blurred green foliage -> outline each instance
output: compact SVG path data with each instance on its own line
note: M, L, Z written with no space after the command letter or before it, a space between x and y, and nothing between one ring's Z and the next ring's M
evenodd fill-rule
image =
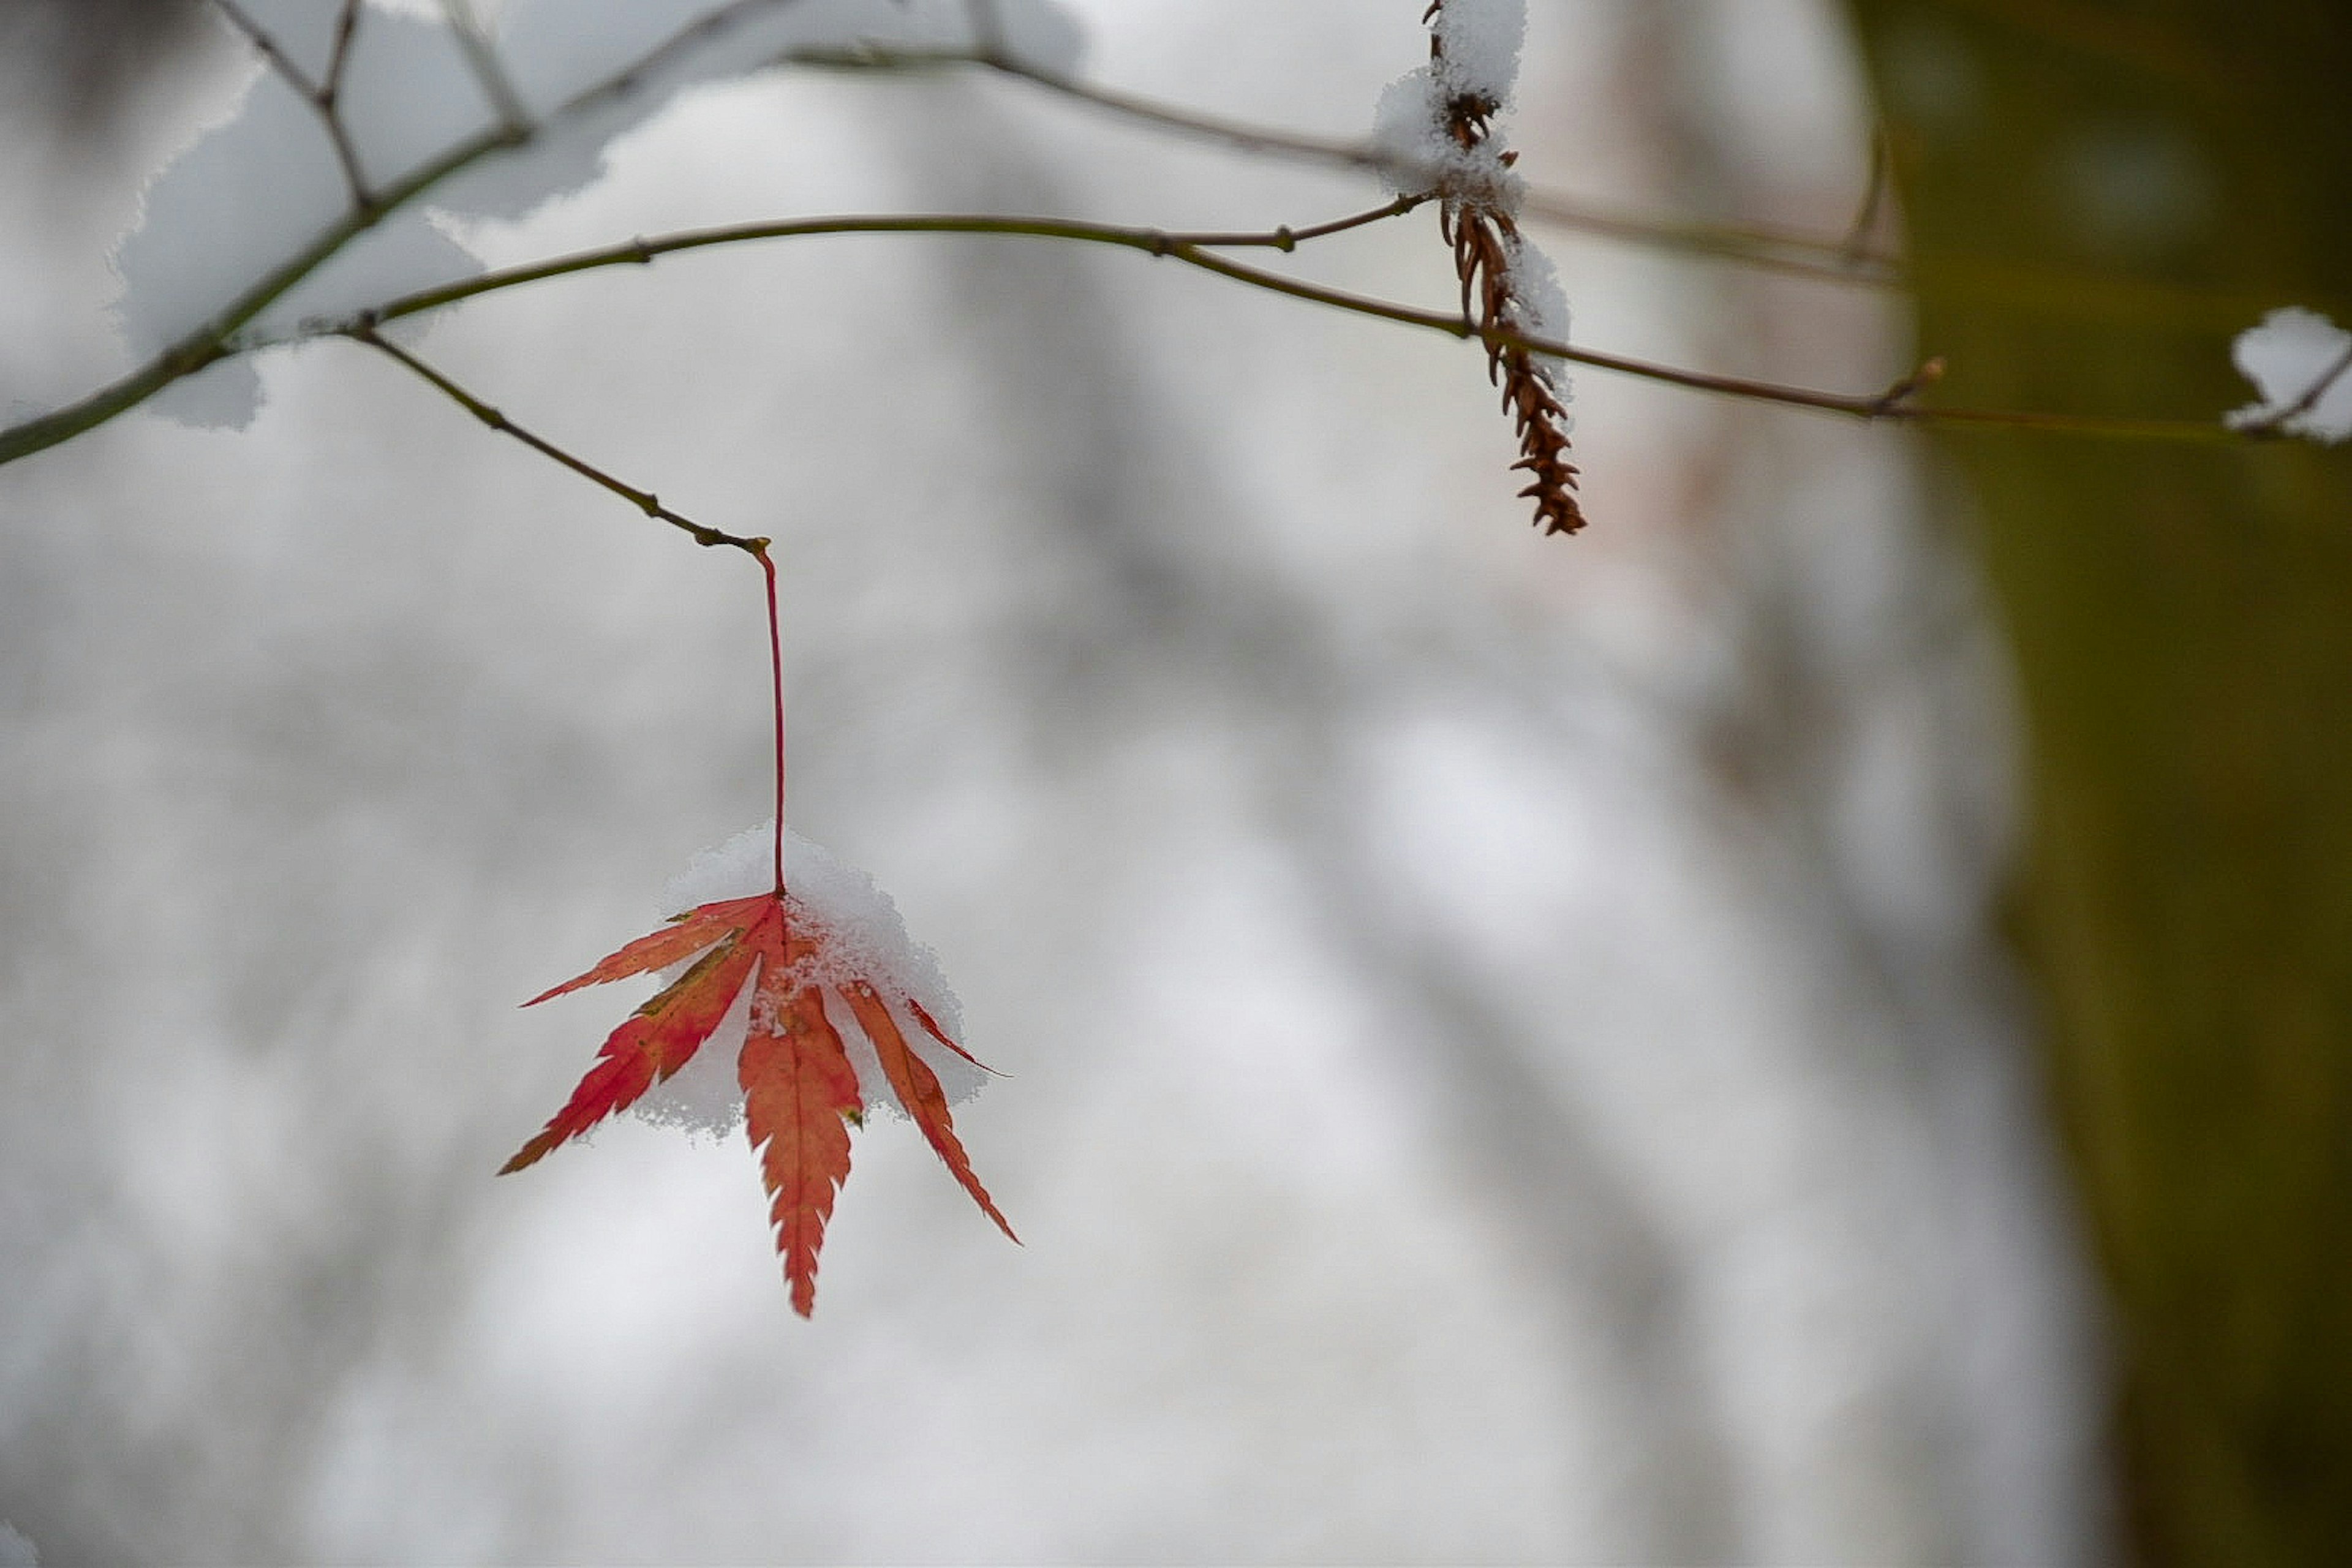
M2016 907L2044 1000L2051 1070L2110 1289L2122 1389L2116 1428L2134 1544L2152 1564L2352 1563L2352 449L2292 442L2204 448L1990 432L1944 436L1940 451L1964 482L2021 671L2032 745L2031 847ZM1950 360L1937 400L1963 405L2204 418L2255 398L2230 364L2230 337L2272 306L2296 302L2352 319L2352 0L1853 0L1915 255L1920 350Z

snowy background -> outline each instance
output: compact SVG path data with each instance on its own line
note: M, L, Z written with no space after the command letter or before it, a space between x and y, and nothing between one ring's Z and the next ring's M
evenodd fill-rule
M958 1114L977 1168L1029 1245L1007 1246L900 1122L869 1128L828 1239L814 1322L791 1317L749 1154L631 1122L502 1182L488 1173L562 1099L621 1005L594 993L521 1014L513 1005L643 929L690 857L766 814L768 742L758 574L736 554L696 550L345 343L270 353L249 429L195 429L142 412L0 475L0 1512L47 1561L2084 1561L2103 1554L2095 1321L2035 1100L2029 1011L1991 941L1990 909L2015 830L2006 676L1966 561L1964 501L1898 437L1581 374L1576 407L1589 534L1535 536L1475 349L1282 300L1142 258L1013 240L846 237L711 253L509 293L435 325L424 350L492 402L704 521L781 543L796 827L875 874L957 984L972 1048L1012 1075ZM1000 80L780 73L693 90L615 144L604 173L520 220L475 218L454 237L496 263L690 226L836 210L989 209L1233 228L1317 222L1379 201L1378 183L1171 142ZM1835 16L1813 0L1537 0L1513 137L1535 185L1662 210L1843 228L1865 178L1868 111ZM108 259L154 168L235 104L247 56L205 30L94 140L51 121L37 93L0 97L0 405L55 403L124 365ZM1236 115L1355 137L1386 84L1427 58L1419 3L1081 4L1087 76ZM1591 345L1821 385L1878 385L1908 363L1895 301L1540 233ZM1341 286L1443 305L1452 273L1428 214L1302 251L1299 268Z

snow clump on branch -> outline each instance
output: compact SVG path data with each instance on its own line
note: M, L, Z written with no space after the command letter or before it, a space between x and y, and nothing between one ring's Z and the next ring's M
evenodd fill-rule
M1511 106L1526 26L1525 0L1442 0L1430 15L1431 61L1391 84L1375 106L1375 144L1389 163L1388 178L1399 194L1461 195L1515 214L1524 195L1524 182L1509 170L1512 159L1498 137L1482 136L1466 142L1457 132L1457 119L1467 106L1477 105L1480 117L1488 121Z
M342 0L242 0L237 13L268 42L268 50L232 28L257 60L235 114L201 135L149 184L140 218L112 258L123 288L114 308L127 346L142 360L208 330L241 298L359 213L373 219L228 335L232 350L305 335L404 294L478 275L482 264L462 244L467 227L483 220L513 220L600 177L609 144L692 88L740 77L809 51L977 49L982 42L969 0L517 0L498 6L488 61L476 58L436 8L373 1L341 38ZM249 359L238 355L175 383L150 401L151 408L190 425L242 428L260 406L260 383ZM1042 68L1068 75L1081 56L1082 31L1056 0L995 0L999 47ZM377 205L451 151L498 130L510 110L515 138L386 214ZM316 97L332 78L332 113L350 156L346 164Z
M1390 86L1375 109L1375 137L1389 179L1402 194L1438 197L1442 232L1454 251L1465 320L1482 334L1491 375L1514 419L1528 484L1519 494L1535 501L1535 523L1548 532L1577 532L1585 523L1575 492L1580 470L1569 458L1570 384L1562 361L1509 339L1565 342L1570 326L1568 306L1550 262L1526 239L1517 221L1525 188L1496 121L1513 101L1526 28L1526 0L1432 0L1429 10L1431 60Z
M2260 390L2262 400L2226 414L2223 423L2238 431L2274 429L2333 445L2352 436L2352 332L2336 326L2328 317L2298 306L2270 310L2259 324L2240 333L2233 342L2232 360L2242 374Z

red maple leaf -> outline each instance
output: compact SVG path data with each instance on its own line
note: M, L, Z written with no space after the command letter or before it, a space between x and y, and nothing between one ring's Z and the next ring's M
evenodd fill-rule
M850 1165L849 1127L862 1122L865 1100L825 996L830 991L871 1043L892 1091L956 1179L1008 1237L1018 1239L974 1174L953 1129L946 1097L935 1074L908 1044L884 991L828 950L828 931L787 890L699 905L607 956L588 972L532 999L529 1005L573 991L696 959L687 972L614 1030L564 1107L499 1172L519 1171L636 1100L687 1064L728 1014L748 981L754 986L749 1029L737 1067L750 1134L771 1200L771 1216L795 1311L813 1312L817 1257L837 1191ZM912 996L899 993L894 998L939 1045L973 1062Z

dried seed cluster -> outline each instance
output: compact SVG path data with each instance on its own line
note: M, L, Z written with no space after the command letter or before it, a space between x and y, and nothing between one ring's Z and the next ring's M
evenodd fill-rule
M1528 471L1531 482L1519 493L1535 500L1534 522L1547 533L1574 533L1586 524L1575 493L1580 470L1570 459L1569 421L1555 368L1524 348L1487 336L1490 381L1501 388L1503 408L1513 415L1522 456L1514 468ZM1503 193L1466 183L1441 191L1441 228L1454 253L1465 315L1486 333L1528 331L1538 320L1518 273L1525 247ZM1443 108L1445 134L1466 154L1486 148L1494 134L1493 119L1502 105L1493 98L1473 90L1450 96ZM1443 79L1443 37L1433 30L1432 53L1435 74ZM1445 0L1432 0L1423 20L1435 21ZM1516 161L1516 153L1502 150L1495 160L1506 169Z

